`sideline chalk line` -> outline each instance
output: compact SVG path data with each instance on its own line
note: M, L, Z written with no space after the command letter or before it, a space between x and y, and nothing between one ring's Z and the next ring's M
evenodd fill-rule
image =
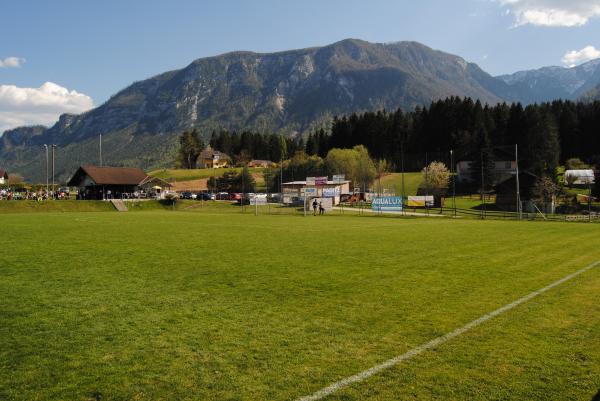
M299 398L296 401L313 401L320 400L352 384L360 382L370 377L422 353L427 350L437 347L483 323L528 301L539 295L552 289L574 278L599 265L600 265L600 259L577 271L566 276L538 290L532 292L527 295L478 318L455 330L416 347L410 350L405 353L390 359L361 372L338 381L310 395Z

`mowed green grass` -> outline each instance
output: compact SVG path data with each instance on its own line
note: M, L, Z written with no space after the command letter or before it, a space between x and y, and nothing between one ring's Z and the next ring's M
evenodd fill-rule
M160 169L150 172L149 175L163 179L167 181L184 181L202 179L213 177L221 177L226 172L234 170L237 173L241 172L242 168L236 167L238 168L227 168L207 169L203 168L195 169ZM250 168L250 173L261 173L266 169L260 168Z
M81 212L93 212L114 211L114 206L108 202L100 201L78 201L74 199L68 200L48 200L44 201L26 200L15 200L7 201L5 200L0 202L0 214L9 213L38 213Z
M402 173L394 172L396 173L388 173L381 178L381 187L389 193L401 195L402 193ZM419 187L423 181L422 173L418 172L406 172L404 175L404 189L406 196L416 195ZM379 188L379 181L377 179L373 184L374 191Z
M31 400L288 400L312 393L326 385L363 370L446 333L600 259L598 228L590 224L546 223L342 216L315 217L251 215L206 208L187 212L158 211L126 213L2 214L3 249L0 255L0 399ZM449 342L330 397L337 400L443 399L464 400L590 400L600 388L600 268L596 268L498 317Z

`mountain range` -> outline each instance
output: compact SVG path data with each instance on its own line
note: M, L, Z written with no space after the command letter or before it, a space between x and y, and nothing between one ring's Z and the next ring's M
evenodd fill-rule
M496 77L511 87L514 98L510 99L526 104L537 103L557 99L564 99L575 100L593 97L593 91L600 83L600 59L596 59L572 68L553 66L532 70L518 72L508 75L503 75Z
M63 181L81 164L98 163L98 136L102 134L104 164L153 168L172 165L175 156L178 133L196 126L205 136L215 129L272 131L296 135L326 123L335 115L370 110L403 108L407 110L449 96L470 97L489 104L518 101L526 104L557 99L594 99L600 94L600 59L573 68L549 67L494 77L461 57L432 49L418 42L372 43L354 39L348 39L326 46L264 54L249 52L233 52L218 56L198 59L182 69L167 72L133 84L117 93L102 105L80 115L63 114L55 125L49 128L39 126L18 128L6 131L0 138L0 166L10 171L19 173L31 181L40 181L44 175L45 159L41 145L52 143L58 145L56 165L57 177Z

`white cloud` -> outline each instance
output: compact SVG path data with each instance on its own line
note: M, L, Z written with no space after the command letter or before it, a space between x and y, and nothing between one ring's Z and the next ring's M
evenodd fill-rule
M562 59L562 62L569 67L573 67L577 65L600 57L600 51L595 48L595 47L590 45L585 47L580 50L574 50L566 52Z
M24 64L26 60L24 58L11 56L4 59L0 59L0 68L19 68Z
M77 114L91 109L94 105L91 97L73 90L69 90L52 82L47 82L37 88L18 87L14 85L0 85L0 133L17 126L38 124L49 125L54 123L62 113L70 113Z
M559 27L558 26L566 27L581 26L586 24L591 18L600 16L600 0L499 0L502 5L508 7L511 13L515 18L515 25L520 26L529 24L539 26Z

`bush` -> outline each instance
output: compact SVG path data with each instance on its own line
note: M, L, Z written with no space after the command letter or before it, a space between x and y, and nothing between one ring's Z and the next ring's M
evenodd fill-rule
M590 167L581 160L582 159L576 158L569 158L565 163L565 168L568 170L586 169Z

